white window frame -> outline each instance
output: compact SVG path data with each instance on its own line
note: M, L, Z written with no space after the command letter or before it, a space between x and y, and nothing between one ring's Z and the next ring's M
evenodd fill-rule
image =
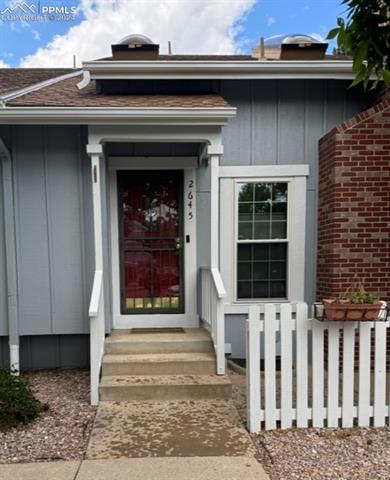
M257 303L304 301L304 293L305 249L306 223L306 186L309 169L308 165L281 165L279 166L247 166L240 169L236 167L221 167L220 172L220 189L221 193L220 208L220 270L227 292L225 308L225 313L246 313L250 304ZM267 299L237 299L237 260L238 230L238 183L288 183L288 208L287 231L288 252L287 263L287 297L282 299L273 298Z
M289 247L290 241L289 239L291 227L290 222L291 215L290 198L291 179L282 179L266 181L254 178L249 180L247 179L243 180L237 179L234 180L235 205L234 238L235 242L234 249L234 294L234 301L237 303L254 303L271 301L280 302L287 301L290 286L289 283ZM282 239L246 239L240 241L238 237L239 229L239 185L249 183L253 184L266 183L286 183L288 188L287 207L287 227L286 238ZM245 299L238 299L238 244L247 244L251 245L256 244L268 244L272 243L283 243L287 244L287 271L286 284L287 296L281 298L275 297L269 298L265 297L261 298Z

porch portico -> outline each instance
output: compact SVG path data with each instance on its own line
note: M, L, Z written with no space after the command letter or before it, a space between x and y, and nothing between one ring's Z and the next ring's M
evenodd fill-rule
M192 125L175 118L165 121L141 118L132 125L89 125L87 151L91 159L91 169L93 193L95 273L89 311L90 323L91 375L91 402L96 405L99 399L98 388L104 348L105 335L115 329L171 327L199 327L200 323L210 330L217 358L217 373L224 374L224 315L222 302L225 292L219 272L219 172L220 158L223 153L222 136L222 127L235 113L235 109L227 109L226 116L218 119L205 115L202 120L198 116ZM154 300L148 298L147 308L134 309L130 312L124 311L121 293L123 289L123 267L119 234L121 227L118 221L118 172L127 172L128 178L132 178L132 173L138 176L142 170L145 174L145 178L157 172L183 172L183 187L180 193L182 210L181 242L183 262L179 272L183 286L182 307L178 312L158 309L153 311ZM155 303L159 308L163 299L155 298ZM132 299L131 306L136 307L137 299ZM167 155L167 149L173 153ZM198 284L202 289L201 296Z

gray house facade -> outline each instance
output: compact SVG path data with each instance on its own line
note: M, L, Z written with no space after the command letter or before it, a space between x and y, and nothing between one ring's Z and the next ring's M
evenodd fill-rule
M93 322L102 317L105 335L116 329L170 327L196 327L205 320L213 302L207 296L210 289L215 287L224 325L224 351L239 359L245 356L245 320L249 304L257 301L315 301L317 228L318 140L335 126L364 109L365 97L349 86L352 75L351 61L325 58L318 60L260 60L249 56L211 57L193 56L121 57L113 48L113 58L84 63L82 71L26 70L22 83L16 70L0 70L0 143L1 147L0 218L0 365L5 366L16 361L22 369L54 367L85 367L101 358L101 328L92 335ZM209 285L204 268L209 269L214 287Z

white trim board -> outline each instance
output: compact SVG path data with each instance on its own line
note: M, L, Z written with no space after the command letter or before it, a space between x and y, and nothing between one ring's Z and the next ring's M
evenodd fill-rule
M151 78L162 79L250 79L258 78L267 79L344 79L349 80L354 78L352 67L352 61L338 60L312 60L308 61L292 60L277 60L267 61L254 60L232 61L180 61L174 60L154 61L103 61L105 60L83 62L84 78L80 86L84 87L93 79L147 79Z
M219 171L219 177L222 178L269 177L280 177L303 176L309 176L310 172L310 168L308 164L304 164L300 165L261 165L239 166L220 166Z
M280 177L272 170L272 176L262 176L255 174L265 167L245 167L253 170L251 175L243 169L238 168L242 174L235 177L227 176L220 179L220 248L220 271L227 293L225 304L225 313L246 313L251 303L264 303L275 302L282 303L288 301L303 301L304 293L305 242L306 222L306 175L285 176L286 171L279 169ZM288 267L288 298L279 300L271 299L244 301L236 299L236 245L237 211L236 184L245 180L264 182L281 181L289 183L288 239L289 244ZM302 171L301 165L291 166L291 170ZM234 169L237 167L221 167L227 169Z
M0 109L0 124L39 124L43 122L47 124L59 124L118 125L156 125L160 126L171 125L194 125L219 126L226 125L230 117L236 116L236 108L232 107L208 108L193 107L189 108L159 108L91 107L27 107L8 106Z
M199 327L199 322L197 311L197 280L196 247L197 238L196 223L196 168L198 161L197 157L108 157L110 204L111 255L112 267L111 271L112 279L113 325L116 329L144 327ZM116 171L121 170L168 170L170 169L183 170L184 174L183 202L184 212L184 240L190 234L190 244L184 243L185 305L185 314L151 314L139 315L135 314L123 315L120 308L120 278L118 217L117 194L117 182ZM192 204L192 218L190 218L189 203L185 201L191 189L193 193Z

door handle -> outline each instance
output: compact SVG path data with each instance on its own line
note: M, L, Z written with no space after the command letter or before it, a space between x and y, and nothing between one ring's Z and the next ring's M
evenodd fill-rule
M175 246L176 250L180 250L181 246L181 241L180 237L177 237L175 240Z

